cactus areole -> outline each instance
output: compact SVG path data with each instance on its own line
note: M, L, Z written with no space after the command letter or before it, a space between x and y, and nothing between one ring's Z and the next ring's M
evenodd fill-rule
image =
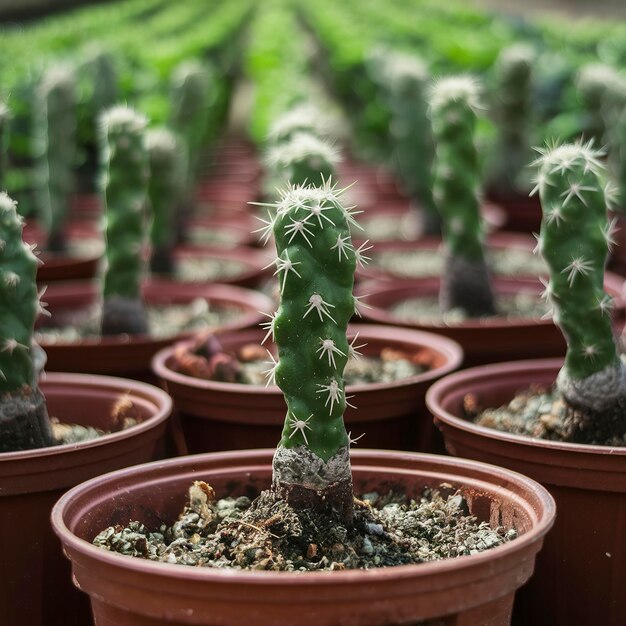
M271 214L267 229L273 229L277 251L276 266L281 296L280 305L268 326L278 348L278 359L267 373L283 391L288 409L282 435L273 463L273 487L294 506L301 508L315 507L328 510L349 523L352 518L352 482L349 455L350 442L343 419L346 402L343 373L348 358L354 355L354 349L346 339L347 324L355 311L355 299L352 294L355 267L362 259L361 252L352 246L349 225L354 222L353 212L342 205L340 192L328 182L321 186L290 186L275 205L270 205Z
M102 334L107 335L125 333L135 335L147 332L147 319L141 297L141 282L143 271L143 257L142 252L145 236L145 213L149 175L149 165L144 132L147 120L126 106L116 106L106 111L101 118L103 135L105 172L103 183L105 206L106 267L103 284Z
M559 374L558 387L568 404L567 438L582 443L607 441L626 434L626 369L617 352L611 325L611 298L604 292L604 269L612 239L612 224L607 221L607 206L611 199L611 191L605 182L606 178L600 152L592 149L591 144L576 143L542 149L535 190L539 190L543 211L539 248L549 268L550 278L545 294L553 309L554 322L562 329L568 345L565 363Z
M33 332L36 319L41 309L36 282L36 274L38 261L30 247L22 239L22 221L16 210L16 204L4 191L0 196L0 318L3 322L0 326L0 452L14 451L42 447L53 444L52 436L44 398L37 386L37 372L33 362Z
M454 76L439 81L433 87L430 100L432 125L435 139L434 184L434 198L442 218L445 262L440 291L440 305L445 312L458 307L471 317L495 314L495 306L488 270L483 251L483 226L480 211L479 187L481 178L478 155L474 140L479 91L477 82L469 76Z

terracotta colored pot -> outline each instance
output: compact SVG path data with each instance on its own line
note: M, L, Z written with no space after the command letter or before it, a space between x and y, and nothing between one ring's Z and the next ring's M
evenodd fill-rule
M274 268L269 269L268 264L274 259L265 252L244 247L230 249L188 246L180 246L175 249L174 254L175 260L194 259L200 262L203 258L210 262L219 262L221 266L230 263L237 263L240 267L239 271L232 275L217 276L213 281L205 280L184 281L203 284L210 282L218 282L222 284L244 287L258 287L264 279L271 276Z
M608 447L562 443L515 435L476 425L462 418L462 398L468 391L475 395L480 406L495 407L508 403L516 393L534 384L551 385L562 364L561 358L503 363L474 368L450 375L433 385L427 395L427 404L444 436L449 452L464 457L492 463L520 472L542 483L555 498L559 512L554 529L547 539L537 563L536 576L518 595L515 623L537 626L624 626L626 613L626 544L624 531L626 527L626 447Z
M470 320L454 325L430 323L417 323L401 319L389 311L389 307L406 299L423 296L436 297L439 291L439 277L429 277L420 279L394 280L364 283L357 288L357 295L366 295L362 302L370 307L362 309L363 321L373 322L439 333L455 340L462 346L465 356L464 365L469 366L513 359L561 356L565 354L565 342L561 332L550 319L537 320L496 318L484 320ZM496 295L526 293L539 295L543 288L538 279L494 277L492 281ZM605 287L608 293L615 298L614 314L616 327L620 329L624 321L624 303L622 299L623 278L607 272L605 278Z
M50 416L58 416L64 421L110 429L112 406L122 397L128 396L143 416L143 421L134 427L87 442L19 452L0 454L0 570L3 574L0 589L0 626L85 626L91 623L89 608L82 595L76 592L71 583L69 568L57 539L51 531L49 517L53 504L67 489L102 473L153 460L159 438L163 436L167 419L171 412L171 399L161 390L146 384L117 378L77 374L50 373L41 383L41 388L46 397Z
M78 257L63 253L52 253L45 250L44 245L47 237L36 224L30 222L24 227L23 240L30 244L36 244L42 264L37 269L37 281L44 284L60 281L90 279L96 276L101 258L104 251L104 245L102 241L102 235L97 226L94 222L74 222L67 225L66 233L70 246L72 241L92 239L94 243L93 250L84 256Z
M98 194L84 193L74 195L72 201L71 210L73 218L82 221L93 221L97 220L101 217L103 212L101 196Z
M242 182L219 179L211 179L200 182L196 194L196 199L199 204L209 206L211 210L211 214L219 215L231 213L233 211L242 211L247 212L249 209L249 203L258 199L259 191L259 185L255 182Z
M521 534L516 540L483 553L442 561L365 571L313 572L241 572L158 563L121 556L95 547L89 542L104 527L137 519L154 528L164 520L173 521L181 509L189 483L201 476L221 494L253 494L270 485L272 449L208 454L116 472L81 485L58 501L51 519L72 564L75 583L90 596L97 626L179 626L190 624L213 626L282 626L296 623L302 626L392 626L445 617L438 624L507 626L515 591L532 574L535 556L554 519L554 503L544 489L526 477L491 466L439 456L366 450L352 454L355 491L387 491L391 486L418 496L423 488L447 482L467 495L472 513L482 519L515 527Z
M539 232L542 218L542 211L540 201L538 195L532 197L522 194L500 194L493 192L489 192L487 197L502 207L506 214L506 224L508 230L526 233Z
M395 383L376 383L347 386L346 392L357 409L347 407L345 418L348 430L356 437L365 432L363 443L370 447L427 451L433 450L435 430L425 410L424 399L426 389L435 380L459 367L462 360L462 351L456 343L440 336L391 327L363 325L349 329L351 337L358 330L358 344L368 344L360 351L364 354L376 354L386 347L412 352L426 349L432 356L436 366L431 370ZM152 365L155 373L173 397L180 416L188 447L191 453L275 446L280 438L286 411L283 395L279 388L204 380L181 374L167 366L172 363L174 348L169 346L155 355ZM220 341L226 351L236 350L245 344L261 342L265 333L259 330L219 332Z
M441 239L433 237L425 237L415 241L388 241L374 242L373 248L366 253L373 260L366 265L357 267L357 276L363 279L374 279L378 280L397 279L401 280L407 277L388 268L384 268L377 264L376 259L377 255L388 252L405 253L409 254L418 251L429 251L438 256L441 245ZM487 240L487 246L488 250L506 251L511 250L522 252L532 255L536 242L531 236L503 231L498 231L490 234Z
M80 342L40 342L48 357L46 369L50 371L71 371L102 374L113 374L126 377L153 380L150 368L150 360L157 351L175 341L192 335L188 332L171 337L155 339L145 336L136 337L120 336L81 340ZM246 328L258 324L263 317L258 311L272 310L272 301L261 293L228 285L210 284L204 285L175 283L163 281L151 281L144 286L144 297L147 303L152 305L184 303L202 297L214 306L237 307L242 314L221 327L228 329ZM64 313L84 309L99 298L99 286L90 281L50 285L45 295L53 320L56 313Z

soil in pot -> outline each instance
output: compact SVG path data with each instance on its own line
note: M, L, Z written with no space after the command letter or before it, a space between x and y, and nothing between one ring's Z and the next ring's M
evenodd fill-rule
M544 489L522 476L483 464L426 455L369 451L354 452L352 462L355 491L361 494L399 492L419 501L425 489L435 490L443 483L447 483L445 496L458 491L477 520L515 531L519 537L484 552L416 564L328 573L312 572L241 571L234 568L189 567L120 556L92 545L93 538L106 526L126 526L132 519L157 532L161 524L173 524L183 507L188 486L202 478L219 493L234 498L234 507L268 487L271 471L272 450L204 455L119 472L85 483L58 502L52 521L72 562L76 584L90 595L98 623L150 626L186 624L232 626L253 623L257 626L277 626L297 622L303 626L359 625L378 626L424 623L505 626L509 623L514 591L531 575L535 555L554 518L553 504ZM365 537L379 541L376 526ZM267 532L280 536L280 529L268 525Z
M49 518L53 504L68 489L99 474L152 460L164 435L172 406L170 398L160 389L130 380L89 375L48 373L40 383L41 392L46 396L49 413L65 423L75 425L71 432L112 433L79 442L70 442L48 448L0 454L0 570L3 574L3 583L0 587L0 625L5 626L52 626L86 626L92 623L88 603L73 587L67 562L50 527ZM138 422L132 427L122 428L126 416Z
M162 350L153 358L153 369L175 400L190 452L239 449L275 445L280 436L286 408L282 392L274 385L266 386L266 373L272 366L266 347L271 347L269 340L260 347L266 331L249 329L238 331L220 331L217 335L225 354L219 354L221 347L211 348L211 355L187 342ZM350 405L346 412L347 427L355 439L365 433L359 443L372 447L429 451L442 449L441 443L424 406L424 395L431 382L460 366L463 354L456 343L437 335L390 327L361 324L350 328L349 337L362 358L352 364L352 381L346 387ZM232 381L248 379L249 385ZM236 355L242 355L243 365L236 359Z
M615 446L579 444L559 441L562 427L560 400L552 394L552 386L563 363L562 358L502 363L473 368L451 375L433 385L427 395L428 406L444 436L448 451L456 455L496 464L524 474L544 484L555 498L559 512L555 526L538 560L536 576L517 596L514 624L545 626L594 625L621 626L626 610L623 582L626 578L626 546L623 535L626 506L626 446L624 440ZM479 424L472 421L480 409L484 409Z

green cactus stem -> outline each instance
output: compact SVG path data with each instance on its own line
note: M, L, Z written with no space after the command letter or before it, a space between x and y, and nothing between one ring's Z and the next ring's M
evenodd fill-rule
M612 224L607 221L607 206L611 199L610 189L605 182L605 171L601 161L602 153L593 149L590 143L578 143L545 148L537 162L539 168L536 180L543 210L539 248L549 268L550 277L545 294L553 309L554 322L561 328L567 342L567 352L564 365L558 376L558 386L569 406L566 438L583 443L592 443L626 435L626 369L619 357L613 336L611 320L611 299L604 291L604 270L612 237Z
M174 222L176 207L184 191L186 172L186 156L180 140L174 133L164 128L150 130L146 135L146 144L149 156L150 172L150 180L148 189L149 203L152 210L152 218L150 230L150 237L152 246L151 271L158 274L170 275L174 273L174 266L172 251L175 243Z
M2 322L0 326L0 452L6 452L36 448L54 444L44 398L37 385L37 368L33 362L34 346L33 336L35 321L41 309L37 288L36 277L38 261L32 250L22 239L22 218L17 214L16 203L4 191L0 195L0 318Z
M289 142L295 134L303 133L308 133L316 136L322 138L329 136L331 123L316 106L309 102L304 102L298 104L276 118L270 128L267 140L269 146L274 147L281 144Z
M119 80L118 73L114 57L109 51L95 47L90 50L86 64L86 69L90 74L92 86L91 99L91 108L96 116L105 110L115 105L119 98Z
M443 311L460 308L470 317L476 317L495 314L495 307L489 273L483 250L483 226L480 211L480 174L479 161L474 139L477 116L476 111L479 106L479 86L475 79L468 76L456 76L440 80L432 88L430 101L432 125L435 139L435 158L433 170L434 181L433 194L443 222L443 242L445 265L440 288L440 305Z
M277 145L268 152L266 160L268 168L272 174L270 178L274 181L275 186L282 187L287 183L297 186L312 185L322 185L324 181L329 180L334 176L336 166L340 160L339 152L329 141L318 137L308 132L298 132L293 134L289 140Z
M101 117L101 121L104 173L103 187L105 210L106 266L103 284L102 335L127 333L131 336L148 332L146 315L141 297L141 283L143 271L143 248L145 237L145 213L149 175L148 156L145 143L145 128L148 121L132 109L125 106L116 106L104 112Z
M389 107L392 114L390 128L395 166L403 187L420 212L422 220L422 232L427 235L441 235L441 219L434 202L432 190L432 167L434 155L434 145L431 126L428 117L428 86L430 82L430 76L427 66L419 57L397 52L389 52L386 57L383 80L388 92Z
M581 68L576 77L576 87L578 95L585 112L583 135L586 139L594 140L598 146L607 142L606 107L611 105L610 100L610 93L613 86L621 80L619 73L613 67L600 63L590 63Z
M614 127L615 144L615 148L612 152L613 156L612 162L615 177L618 187L618 208L623 211L626 210L626 104L617 117L616 123Z
M37 178L40 218L48 237L46 247L52 251L63 251L66 247L64 231L75 186L77 110L76 79L72 69L66 66L54 66L47 70L36 90L35 101L35 151L37 163Z
M496 62L494 70L495 80L493 103L493 116L497 129L497 137L493 151L489 161L489 187L498 194L507 195L528 191L526 172L526 166L530 159L533 144L530 135L532 131L532 103L533 69L537 55L533 48L526 44L516 44L502 50Z
M346 404L343 372L347 361L353 351L346 338L347 324L355 310L355 299L352 294L355 266L363 260L362 252L352 246L349 226L354 220L352 210L343 206L340 193L328 181L322 186L289 186L275 206L268 228L273 230L277 252L276 266L281 296L279 308L268 324L268 330L278 346L279 360L268 369L269 376L283 391L288 409L282 435L273 463L273 486L297 508L327 508L349 522L352 517L352 486L349 456L349 438L342 419Z
M11 112L6 103L0 101L0 188L6 187L5 183L8 164L8 156L9 140L11 116Z

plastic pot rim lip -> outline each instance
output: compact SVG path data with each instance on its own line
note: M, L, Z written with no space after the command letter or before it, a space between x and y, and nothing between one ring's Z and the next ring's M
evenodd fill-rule
M348 335L355 331L361 336L361 332L383 333L392 329L407 335L408 339L413 338L416 343L421 342L421 347L429 349L442 355L448 360L445 364L418 374L393 382L383 382L363 383L345 386L347 392L360 393L406 387L444 376L458 369L463 362L464 354L462 347L455 341L443 336L427 331L420 331L406 328L372 324L359 324L351 325ZM166 361L172 354L176 347L176 343L159 350L152 359L151 368L154 373L164 381L195 388L199 390L209 390L249 395L282 396L282 392L278 386L268 386L254 384L236 383L230 383L201 379L174 371L167 366ZM428 338L436 335L438 346L428 345ZM178 343L190 343L189 339Z
M367 304L367 298L372 295L367 289L373 290L377 293L389 293L403 288L431 282L439 282L439 276L427 276L419 278L375 278L362 282L355 290L358 296L364 300L365 309L363 313L364 319L407 328L418 328L433 332L444 329L460 332L466 331L487 332L495 330L515 330L523 328L529 329L555 326L552 318L502 317L492 317L481 319L467 319L455 324L448 324L443 321L409 320L402 319L385 307ZM500 294L519 294L525 291L530 295L541 295L539 278L521 275L516 277L492 276L492 284L496 297ZM605 287L608 283L615 287L615 310L623 312L626 308L624 299L626 288L626 280L613 272L605 271ZM436 297L438 293L438 286L431 295ZM396 302L401 301L405 298L399 298Z
M3 462L18 461L24 459L50 457L107 445L115 441L121 441L153 429L158 424L167 420L173 412L173 400L165 391L151 384L126 378L105 375L65 372L50 372L44 374L40 382L40 388L49 383L67 386L69 390L76 388L97 386L110 389L119 385L120 396L127 394L132 396L134 392L139 392L142 399L149 397L157 406L156 412L137 424L121 431L106 434L97 438L86 441L13 452L4 452L0 454L0 468Z
M231 304L248 307L232 323L238 326L247 327L261 319L258 310L262 303L271 308L271 300L261 292L231 284L192 282L180 283L173 281L150 279L142 284L142 290L173 285L180 289L198 290L197 294L191 294L184 300L189 302L197 298L201 298L209 302L217 299L222 300L218 293L211 295L211 291L223 290L227 298L231 296L236 300L239 295L239 301ZM149 334L144 334L133 336L126 334L111 336L91 337L83 338L78 341L38 342L44 350L60 348L65 349L79 349L84 346L94 347L99 346L120 346L127 345L148 347L156 343L173 343L193 336L197 331L187 330L168 337L153 337ZM75 280L52 285L52 292L79 287L83 287L85 293L91 293L97 291L98 287L89 280ZM244 302L245 294L252 296L255 301L251 304ZM217 329L228 327L230 322ZM101 297L97 292L96 297Z
M116 475L131 471L134 475L145 469L160 468L201 457L223 458L227 459L240 457L247 452L255 455L251 461L242 458L242 469L249 463L258 462L258 454L273 456L274 449L257 449L252 450L206 453L159 461L154 461L107 473L88 480L74 487L61 496L52 509L50 518L54 532L61 539L65 552L68 547L109 566L137 571L149 575L167 578L186 571L184 578L194 582L231 582L234 576L243 584L265 585L294 584L307 585L321 580L325 586L340 583L347 585L363 582L372 582L391 578L402 579L444 574L459 568L468 569L493 559L493 555L504 557L519 551L544 537L553 525L556 515L556 503L549 491L538 482L520 473L483 462L424 453L367 449L350 452L354 461L364 457L363 468L386 470L384 466L367 464L368 455L383 456L392 459L396 458L417 457L436 460L451 470L478 468L489 471L497 468L499 475L506 474L517 484L521 483L535 494L542 504L543 513L531 529L514 540L479 553L423 563L359 570L350 570L326 572L285 572L237 570L232 568L189 567L185 565L151 561L110 552L76 536L64 523L62 511L68 501L99 483L114 480ZM458 482L464 482L462 475ZM472 485L469 477L467 484Z
M579 444L534 438L524 435L510 433L479 425L451 413L441 407L441 399L446 393L448 386L460 380L468 379L467 386L470 393L469 383L471 379L491 377L495 379L500 375L516 372L525 372L535 369L554 369L558 371L563 364L563 358L549 358L547 359L533 359L502 362L477 366L454 372L441 379L434 382L427 391L425 399L427 409L434 417L435 423L439 421L456 429L493 440L498 440L531 448L550 449L563 452L613 456L626 456L626 446L606 446L586 444Z

